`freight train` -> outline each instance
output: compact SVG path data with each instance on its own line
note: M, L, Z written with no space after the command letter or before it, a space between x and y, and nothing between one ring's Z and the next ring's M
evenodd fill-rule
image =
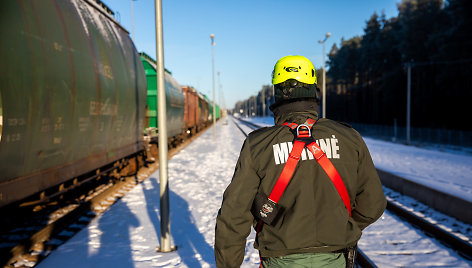
M0 46L0 168L0 208L32 196L43 198L45 192L83 174L97 172L102 167L143 151L145 147L144 131L155 142L157 121L155 64L152 59L144 54L139 55L128 33L114 18L111 9L98 0L31 1L27 0L5 0L0 2L0 28L2 35ZM178 139L201 128L212 119L213 112L206 98L189 87L182 88L168 72L165 76L167 105L168 137Z

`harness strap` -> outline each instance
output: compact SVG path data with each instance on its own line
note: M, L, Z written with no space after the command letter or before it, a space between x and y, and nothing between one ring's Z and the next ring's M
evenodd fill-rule
M344 183L341 177L332 163L327 157L325 153L321 149L316 142L313 142L306 147L312 153L314 157L334 184L335 187L351 217L351 210L350 199Z
M270 200L277 204L281 197L292 177L296 167L300 159L302 151L306 147L313 155L316 160L326 173L333 183L345 206L352 218L351 211L350 199L344 183L341 177L334 166L311 136L311 128L317 122L312 119L307 119L304 124L298 125L294 123L286 122L282 125L287 126L293 130L297 128L297 135L286 163L276 183L269 196ZM263 224L263 220L259 220L256 228L256 240ZM262 258L260 257L260 267L262 267ZM307 140L312 141L307 145Z
M307 148L313 155L316 160L320 165L333 183L345 206L348 212L351 217L351 210L350 199L344 183L341 177L332 163L327 157L326 155L315 141L314 141L306 146ZM305 123L299 126L306 125L310 128L317 122L312 119L308 119ZM287 126L293 130L294 129L300 127L295 123L285 122L283 125ZM300 131L296 138L305 137L306 133ZM279 179L280 180L284 171L286 166L289 164L290 156ZM273 192L280 190L276 189L278 181L274 187ZM294 150L297 139L295 142L292 151ZM282 193L286 186L282 189ZM287 184L290 179L288 178ZM304 146L306 144L302 142ZM293 170L290 176L292 176ZM279 197L280 199L281 192Z
M278 202L289 182L292 177L299 160L302 152L306 144L299 140L295 139L293 146L286 163L269 197L269 199L278 204ZM309 136L311 137L310 130L316 121L312 119L308 118L304 124L309 128L299 130L297 134L297 138L305 138ZM287 126L293 130L299 126L295 123L285 122L283 125Z
M270 195L269 194L269 199L278 204L280 198L288 184L294 172L303 150L305 146L305 143L297 140L295 140L293 147L290 153L286 163Z

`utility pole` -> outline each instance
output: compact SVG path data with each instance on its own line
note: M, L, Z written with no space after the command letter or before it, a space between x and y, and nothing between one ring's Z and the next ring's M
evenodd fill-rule
M250 108L249 110L250 101L252 100L248 99L246 102L246 107L247 111L246 114L246 118L249 118L250 114L249 116L249 112Z
M325 60L325 43L327 39L331 36L331 33L329 31L327 34L326 32L325 38L322 42L321 40L317 41L321 44L322 44L322 62L323 74L322 93L322 117L325 118L326 118L326 79Z
M222 103L221 89L220 72L221 71L217 71L217 75L218 79L217 81L218 87L218 92L220 107L220 120L222 116L222 114L221 116L222 112L222 105L221 107Z
M256 95L254 100L255 112L255 117L257 117L257 102L258 92L256 92Z
M160 247L156 248L158 252L170 252L176 249L170 247L170 241L169 193L168 178L168 150L166 118L166 101L165 92L164 69L163 36L162 11L162 0L155 0L156 50L156 57L158 101L158 132L159 154L159 166L160 188L160 226L161 236Z
M215 44L214 39L215 35L213 34L210 35L211 40L212 52L212 81L213 99L213 104L212 102L213 110L213 137L215 141L216 139L216 114L215 95L215 79L214 74L215 70L214 63L214 48Z
M410 143L410 131L411 105L411 70L413 63L411 62L406 64L407 68L407 108L406 127L406 144L409 145Z
M137 0L131 0L131 13L132 27L131 25L132 29L132 39L134 43L135 41L134 25L134 13L133 2Z
M263 88L261 92L262 96L262 116L265 117L266 104L265 103L265 88Z

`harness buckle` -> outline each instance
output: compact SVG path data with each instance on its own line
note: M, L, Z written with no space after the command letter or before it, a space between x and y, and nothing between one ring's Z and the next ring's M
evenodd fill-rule
M311 137L311 129L308 125L304 124L299 124L301 125L298 125L296 129L297 137ZM308 134L304 133L301 136L300 133L300 127L306 128L306 130L301 129L303 130L301 131L308 131Z
M311 127L305 124L300 124L302 125L298 125L296 129L296 135L295 140L301 141L301 142L305 143L305 147L306 146L310 144L315 141L311 134ZM295 131L293 131L294 133L295 135Z

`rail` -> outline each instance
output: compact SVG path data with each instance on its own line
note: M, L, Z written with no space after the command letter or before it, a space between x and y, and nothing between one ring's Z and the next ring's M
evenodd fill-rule
M2 223L0 234L3 244L0 248L0 267L30 267L39 263L52 251L80 230L80 226L86 226L92 219L101 214L121 198L136 185L142 182L158 168L158 163L145 163L145 157L142 152L138 152L135 159L127 159L120 168L127 171L118 179L113 177L113 173L117 172L115 166L95 172L78 183L74 183L71 187L61 189L56 193L27 204L23 202L23 206L1 209L3 219L11 218L6 225ZM190 136L181 143L171 147L168 158L172 157L203 133L207 126L195 135ZM8 212L14 212L15 217L10 217ZM16 234L17 230L21 230L21 235ZM112 173L109 177L106 173Z

